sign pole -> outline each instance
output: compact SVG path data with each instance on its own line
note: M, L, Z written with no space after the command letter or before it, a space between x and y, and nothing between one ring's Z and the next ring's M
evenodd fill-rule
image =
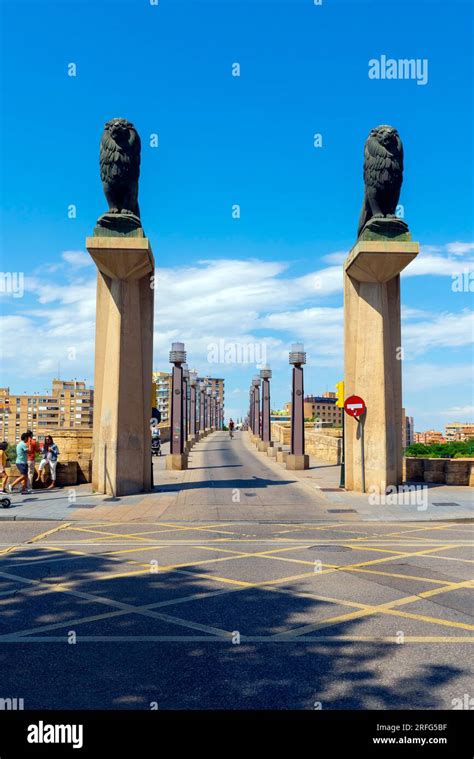
M342 418L342 442L341 461L340 478L340 482L339 487L344 489L345 485L345 418L343 413Z
M358 419L361 444L361 483L362 491L364 494L366 489L365 486L365 462L364 439L364 429L363 416Z
M361 445L361 489L365 494L365 463L364 440L364 423L366 411L366 405L364 400L360 396L352 395L345 399L344 404L344 409L347 414L357 420L358 424L358 433L360 437Z

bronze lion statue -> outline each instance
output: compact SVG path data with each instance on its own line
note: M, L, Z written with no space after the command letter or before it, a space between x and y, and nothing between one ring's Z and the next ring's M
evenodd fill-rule
M399 199L403 177L403 147L398 132L394 127L387 125L381 125L371 130L365 144L364 155L364 180L365 186L364 199L358 227L358 238L370 219L383 217L396 218L395 213Z
M138 188L140 169L140 159L141 143L140 138L133 124L124 118L115 118L108 121L105 125L100 146L100 173L104 192L109 208L109 214L120 214L134 216L140 219L140 212L138 202Z

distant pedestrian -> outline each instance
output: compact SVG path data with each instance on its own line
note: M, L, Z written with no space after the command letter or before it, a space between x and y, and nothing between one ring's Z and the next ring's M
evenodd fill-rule
M25 494L28 493L27 484L28 474L27 457L28 449L27 440L28 438L27 433L22 433L20 442L16 445L16 466L20 473L20 476L15 479L9 487L9 492L12 492L16 485L21 482L22 486L21 494Z
M6 451L8 447L8 442L4 441L0 443L0 477L2 480L2 485L1 492L5 493L9 477L9 476L6 470L7 464L7 460Z
M229 423L229 435L232 440L234 428L234 422L232 418L230 418Z
M52 436L49 435L45 437L42 455L43 457L39 466L39 472L42 474L47 464L49 464L51 482L47 489L53 489L56 484L56 471L59 452L58 446L54 442Z
M40 452L40 447L37 442L34 438L31 430L27 430L26 434L28 437L27 441L28 451L27 455L28 477L28 489L33 490L33 486L35 478L36 473L35 464L36 454Z

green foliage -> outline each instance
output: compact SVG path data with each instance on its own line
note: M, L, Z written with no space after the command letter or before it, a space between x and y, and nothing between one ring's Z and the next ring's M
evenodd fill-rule
M444 443L435 443L429 444L415 443L405 449L405 456L424 458L470 458L474 457L474 437L466 441L456 441Z
M7 449L6 452L7 459L9 464L14 464L16 461L16 445L12 444L9 444Z

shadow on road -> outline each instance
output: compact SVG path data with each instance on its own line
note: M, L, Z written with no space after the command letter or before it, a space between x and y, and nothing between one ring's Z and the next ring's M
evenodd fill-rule
M22 696L26 709L150 709L150 702L157 702L160 709L313 709L316 701L325 709L446 708L442 695L447 685L463 671L455 664L439 666L414 660L403 674L393 664L393 656L407 655L404 646L388 643L276 642L270 636L350 612L350 608L302 594L298 583L290 580L283 586L243 587L212 579L212 575L253 582L253 562L263 562L263 574L274 571L273 563L260 559L229 559L229 553L213 553L212 559L225 559L214 563L194 563L171 570L170 563L186 563L173 546L125 554L129 561L133 555L135 565L117 565L118 556L97 554L64 556L64 552L37 548L6 554L0 562L0 662L1 696ZM352 619L312 632L312 636L336 635L357 636L361 620ZM265 636L265 642L247 642L245 636ZM241 644L232 644L237 632L241 635ZM160 640L143 640L143 636L161 636ZM83 636L102 636L99 640L86 640ZM4 637L23 631L21 638ZM281 576L294 574L294 570L283 570ZM388 671L388 684L380 674ZM69 643L74 632L76 643Z

